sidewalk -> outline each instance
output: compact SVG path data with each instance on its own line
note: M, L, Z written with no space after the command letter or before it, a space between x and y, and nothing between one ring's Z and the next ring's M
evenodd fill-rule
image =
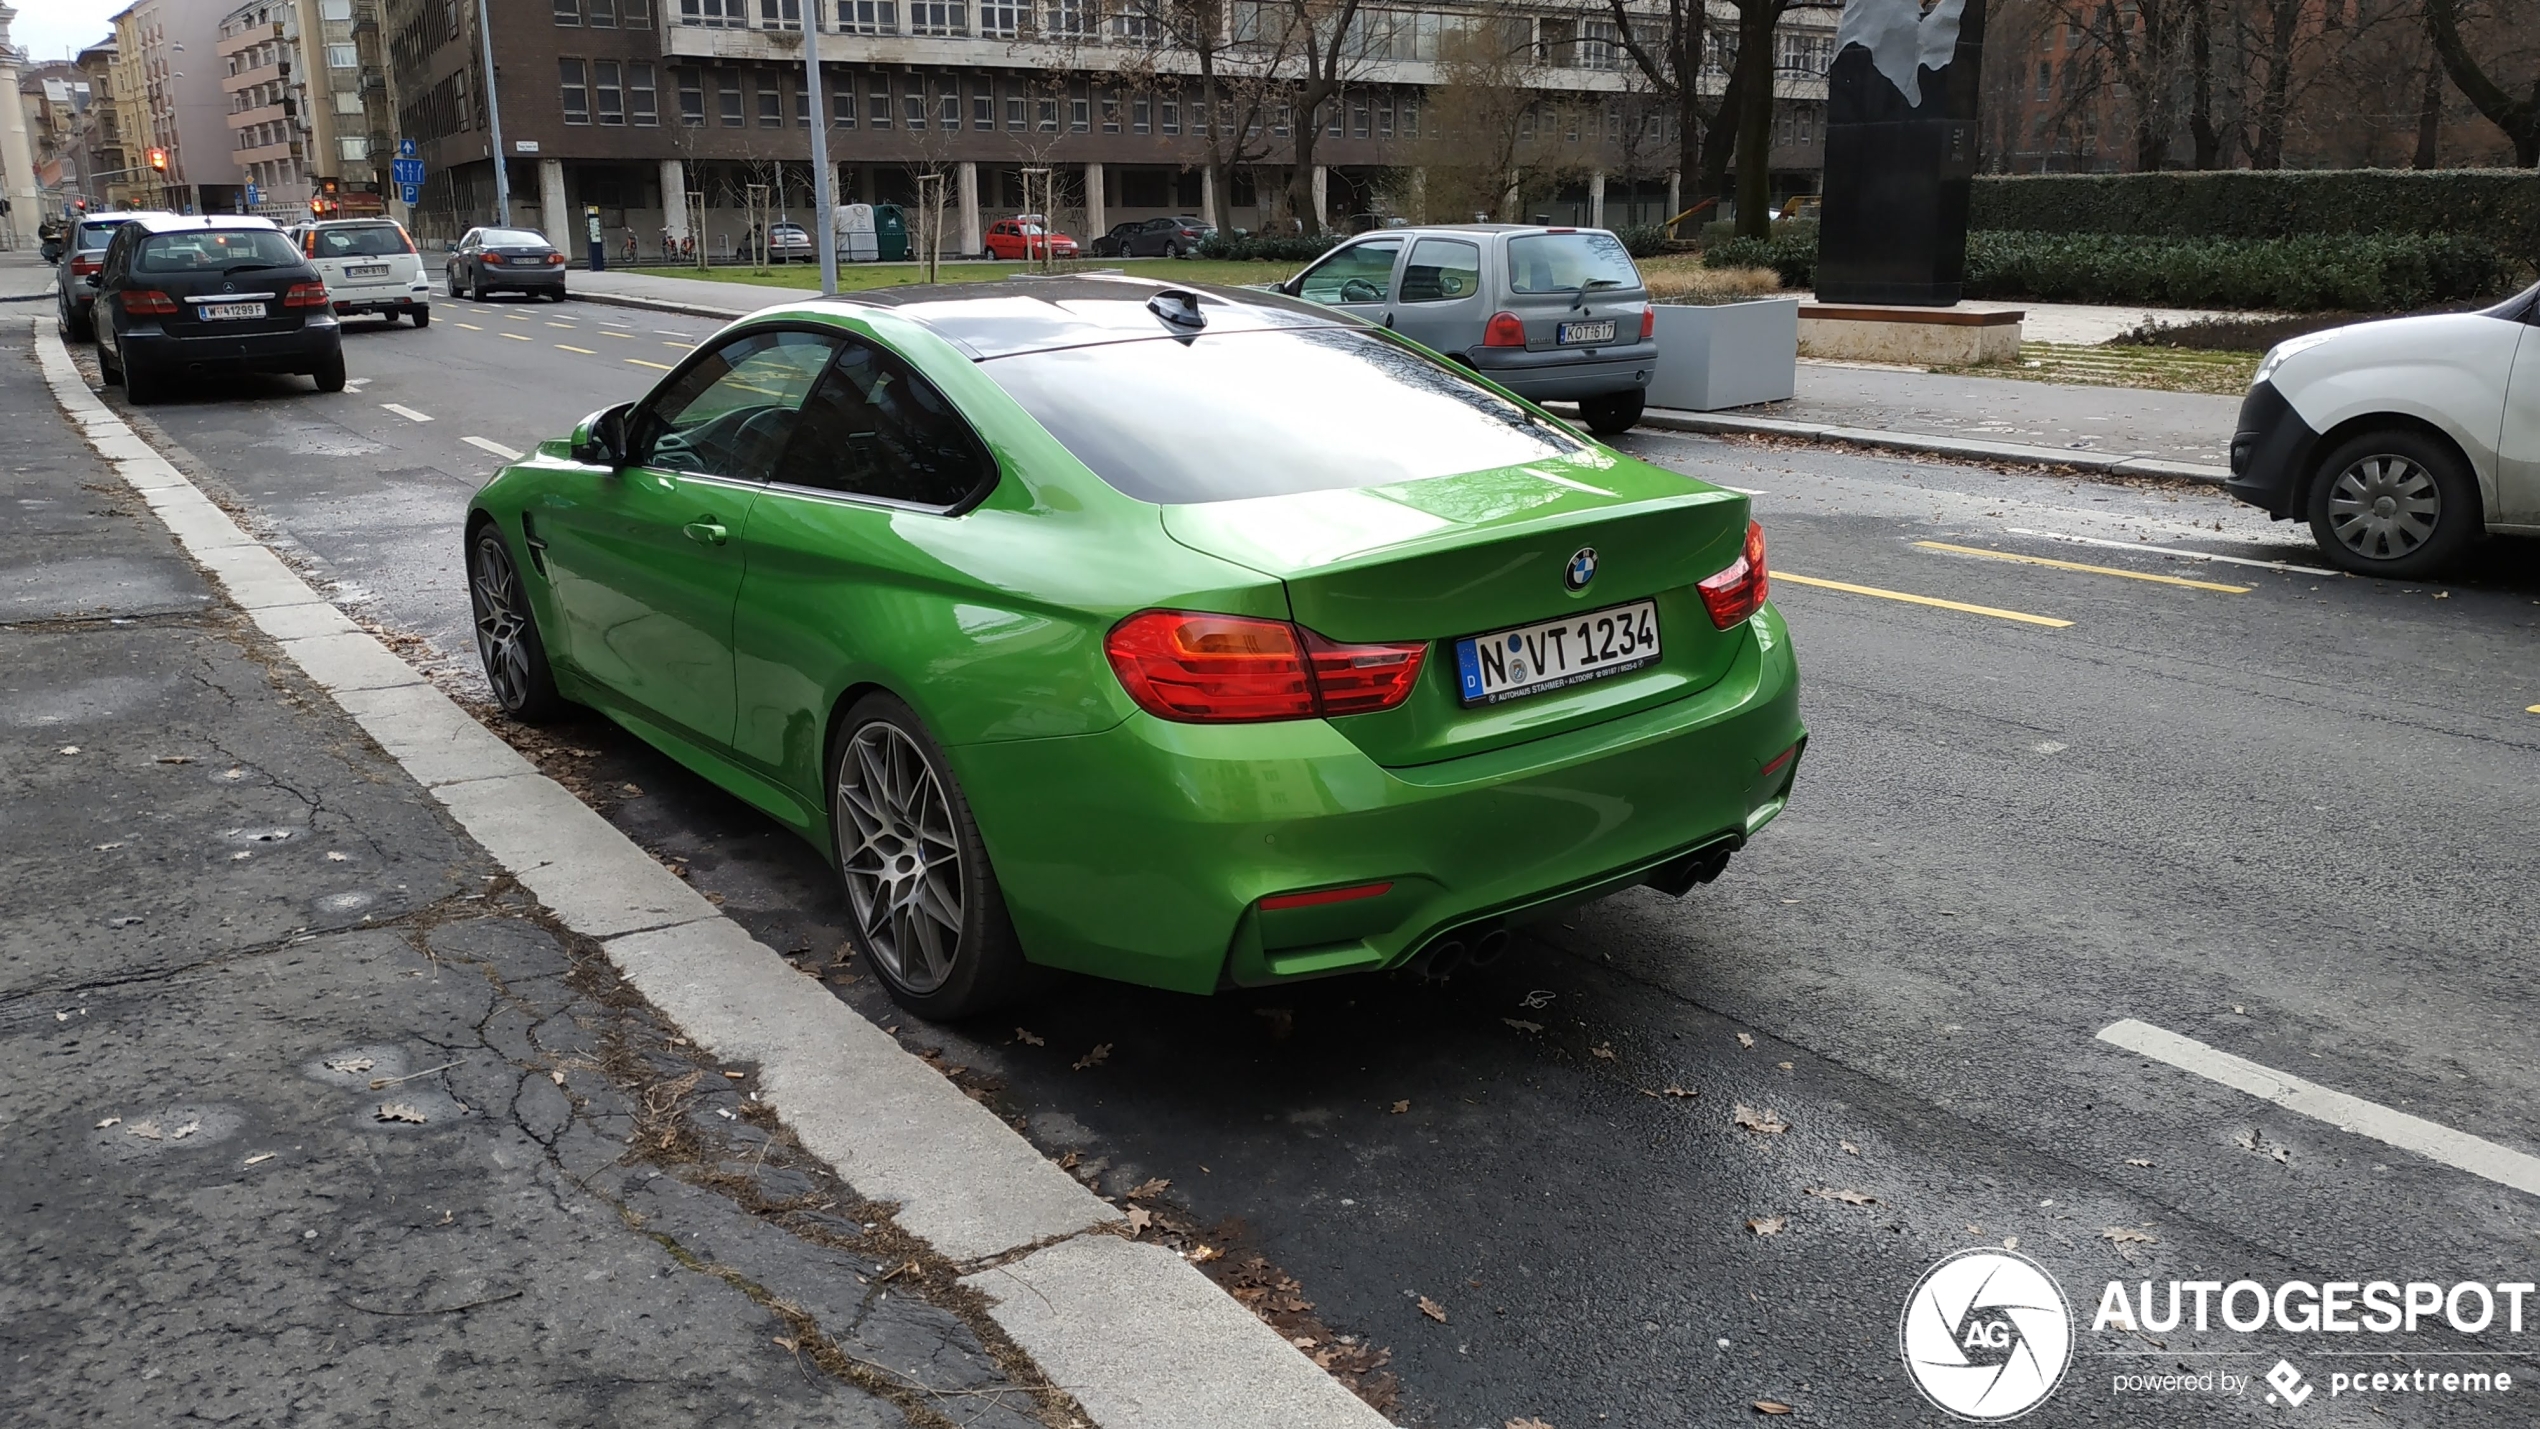
M541 909L179 552L157 512L61 418L31 355L22 315L0 327L0 482L27 539L0 553L0 970L0 1365L0 1420L14 1426L219 1422L1027 1426L1066 1423L1064 1401L1012 1377L976 1331L923 1285L936 1271L882 1277L911 1258L910 1239L796 1145L761 1102L757 1071L706 1057L628 990L594 944L557 933Z
M56 290L56 268L43 261L37 248L31 245L25 249L0 252L0 304L12 304L51 300Z

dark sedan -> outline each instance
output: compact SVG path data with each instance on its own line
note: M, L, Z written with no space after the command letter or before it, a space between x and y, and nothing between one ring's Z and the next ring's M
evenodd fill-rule
M151 215L136 218L118 228L102 260L94 315L101 366L108 382L121 381L135 405L157 401L179 378L206 373L287 373L311 375L320 391L342 391L346 378L339 328L325 284L307 260L273 223L256 217Z
M531 230L489 227L469 230L450 250L444 266L449 297L467 296L480 301L495 291L518 291L562 301L566 298L566 257L540 233Z
M67 227L63 240L64 249L57 273L57 325L65 341L87 341L93 337L92 312L97 293L97 280L105 252L117 228L141 216L132 212L84 217Z
M1216 226L1201 218L1186 216L1169 216L1146 220L1126 236L1126 247L1122 256L1179 258L1196 253L1200 244L1216 232Z

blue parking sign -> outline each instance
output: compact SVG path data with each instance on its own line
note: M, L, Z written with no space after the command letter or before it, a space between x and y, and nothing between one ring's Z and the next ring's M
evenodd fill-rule
M419 201L419 185L413 184L401 184L399 188L401 201L410 207L417 205Z

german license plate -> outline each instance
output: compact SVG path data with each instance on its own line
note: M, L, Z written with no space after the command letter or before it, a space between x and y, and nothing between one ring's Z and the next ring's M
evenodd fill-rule
M199 319L204 321L251 320L264 318L267 314L266 303L259 302L244 302L206 303L199 306Z
M1658 659L1661 651L1654 601L1644 600L1574 616L1462 639L1456 643L1461 699L1466 706L1487 705L1570 686L1640 668Z
M1560 323L1557 330L1556 338L1557 344L1592 343L1611 342L1615 339L1616 325L1612 319L1600 321Z
M389 270L386 264L349 266L345 270L348 278L356 279L386 277Z

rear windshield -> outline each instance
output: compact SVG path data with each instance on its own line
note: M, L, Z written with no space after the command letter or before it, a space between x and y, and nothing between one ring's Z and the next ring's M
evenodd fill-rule
M116 230L130 220L119 220L106 223L82 223L77 230L76 247L82 251L100 250L108 246Z
M1509 240L1508 251L1512 291L1525 294L1569 292L1585 289L1638 288L1642 282L1623 243L1612 235L1600 231L1522 236Z
M548 247L547 239L541 234L529 231L502 229L484 230L480 236L483 244L489 246L523 246Z
M313 256L320 258L401 255L416 251L402 229L391 222L314 230L311 236Z
M1560 457L1583 449L1572 438L1529 419L1523 408L1432 362L1372 335L1339 329L1207 333L1188 343L1163 337L1027 353L987 360L980 367L1101 479L1130 497L1161 504L1193 504L1304 492L1378 486Z
M134 271L159 274L227 271L245 267L293 267L303 262L300 254L282 234L271 229L177 231L155 235L143 241L133 261Z

